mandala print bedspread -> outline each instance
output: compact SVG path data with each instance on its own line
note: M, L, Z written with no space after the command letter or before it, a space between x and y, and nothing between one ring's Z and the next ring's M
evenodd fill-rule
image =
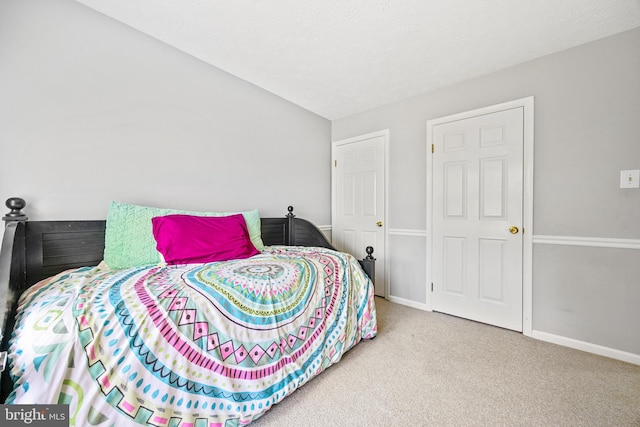
M84 268L65 272L37 284L22 296L17 324L11 346L11 369L17 383L8 403L69 403L72 425L234 426L248 424L297 388L341 358L344 353L362 339L375 337L377 331L372 285L352 256L321 248L285 247L274 246L249 259L198 265L141 268L113 271L97 268Z

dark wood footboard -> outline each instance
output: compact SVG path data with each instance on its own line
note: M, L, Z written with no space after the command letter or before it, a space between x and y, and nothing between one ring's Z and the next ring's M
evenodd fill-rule
M22 210L26 204L21 198L11 198L5 204L12 210L2 219L6 222L0 255L0 327L0 370L2 374L0 394L0 403L4 402L13 387L8 370L5 366L9 341L14 327L18 298L29 287L43 279L68 269L99 264L103 260L106 220L74 221L28 221ZM296 217L293 213L293 207L289 206L287 216L280 218L261 218L261 236L265 245L312 246L335 249L318 228L308 221ZM374 248L366 247L367 256L359 262L373 282L375 275L375 260L372 255Z

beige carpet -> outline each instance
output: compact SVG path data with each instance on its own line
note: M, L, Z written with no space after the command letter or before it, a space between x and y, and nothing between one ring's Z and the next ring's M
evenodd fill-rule
M276 405L252 425L257 427L278 426L640 426L640 366L630 364L529 338L518 333L441 314L425 312L376 298L378 317L378 337L373 340L363 341L345 355L341 361Z

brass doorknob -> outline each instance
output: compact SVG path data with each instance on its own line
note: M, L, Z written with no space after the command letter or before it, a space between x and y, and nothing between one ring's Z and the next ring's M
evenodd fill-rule
M383 226L383 222L381 221L379 221L376 223L377 227L381 227Z
M517 234L519 231L518 227L514 226L512 226L509 228L509 232L512 234Z

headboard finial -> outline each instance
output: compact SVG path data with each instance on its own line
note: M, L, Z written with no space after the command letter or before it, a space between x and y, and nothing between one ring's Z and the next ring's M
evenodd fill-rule
M5 215L2 219L5 221L25 221L28 219L26 215L20 211L27 205L24 199L17 197L13 197L6 200L5 206L10 209L10 212Z
M290 217L295 217L294 213L293 215L293 210L294 210L293 206L288 206L288 214L285 216Z

